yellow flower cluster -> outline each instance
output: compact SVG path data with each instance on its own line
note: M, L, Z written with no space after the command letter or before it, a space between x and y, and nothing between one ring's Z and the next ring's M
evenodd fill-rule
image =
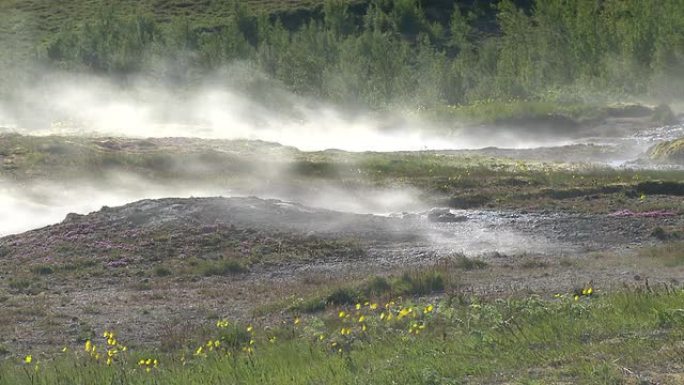
M112 364L117 356L121 353L127 351L127 347L119 343L114 332L106 330L102 335L105 340L105 344L104 357L106 357L105 362L108 366ZM94 360L99 361L103 356L101 355L97 345L93 343L90 339L86 339L84 346L84 351L90 355ZM64 347L61 351L66 352L68 348Z
M216 327L219 328L223 329L228 327L230 324L228 320L222 319L224 320L218 320L216 323Z
M388 301L384 305L369 302L361 303L335 310L331 318L302 327L302 318L296 314L290 321L283 321L283 325L292 332L291 338L310 336L323 347L337 353L349 352L357 344L363 342L368 343L389 329L403 334L405 339L422 333L429 326L432 315L437 309L431 303L424 306L404 305L400 301ZM243 326L232 324L226 319L216 320L217 334L197 347L192 355L196 359L206 359L211 354L237 355L243 353L250 357L255 353L259 340L266 344L274 344L279 341L279 337L290 338L283 330L277 331L267 328L258 336L254 325L248 324ZM86 340L83 347L87 357L109 366L118 362L125 363L127 347L120 343L115 332L106 329L101 336L103 340L98 346L93 338ZM150 373L159 367L159 359L152 357L144 357L136 361L138 369ZM34 357L29 354L22 358L23 365L35 365L37 371L37 363ZM380 334L369 333L370 328L377 327L383 325L379 330ZM584 288L583 295L591 295L593 288ZM327 325L324 333L315 330L322 325ZM184 365L188 362L184 353L180 360ZM64 347L61 352L67 352L68 348ZM331 332L337 329L339 333Z
M400 330L407 326L409 335L417 335L427 328L427 322L431 317L436 308L432 303L422 307L398 305L396 301L389 301L382 306L372 302L358 303L351 309L345 308L336 310L339 334L333 335L328 338L323 334L318 334L318 340L327 344L333 351L341 353L350 349L353 342L357 340L368 341L373 335L366 334L370 327L383 323L392 325Z
M218 337L208 339L204 344L197 347L192 355L197 358L207 358L211 354L223 354L231 356L237 348L242 351L249 354L254 353L254 348L256 344L254 333L254 326L249 324L243 329L235 324L229 334L236 333L239 335L246 332L250 338L240 346L235 344L234 337L226 337L222 331ZM216 322L217 329L226 329L232 324L227 320L223 319ZM268 340L273 344L278 339L272 335ZM296 319L295 324L300 323ZM182 359L185 363L185 358Z
M584 296L589 297L593 295L594 293L594 289L590 286L589 286L576 291L573 297L575 301L578 301L580 297Z
M153 369L157 369L159 363L158 359L154 358L143 358L138 361L138 366L142 369L149 373Z
M421 331L425 329L425 324L422 322L415 322L411 324L409 328L409 334L411 334L418 335Z
M575 301L579 301L581 297L590 297L594 296L596 292L592 286L593 285L588 285L584 287L583 288L574 290L574 292L570 293L570 294ZM553 295L556 298L561 299L566 297L566 294L562 294L558 293Z

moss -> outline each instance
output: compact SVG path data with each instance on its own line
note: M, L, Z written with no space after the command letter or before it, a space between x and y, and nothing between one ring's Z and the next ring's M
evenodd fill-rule
M649 149L648 154L649 158L654 161L684 165L684 138L680 138L675 140L659 143Z

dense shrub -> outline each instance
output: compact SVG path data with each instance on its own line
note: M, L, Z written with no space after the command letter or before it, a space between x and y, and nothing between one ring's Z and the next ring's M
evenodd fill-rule
M520 8L511 0L499 0L489 14L474 6L459 8L448 1L428 14L419 0L370 0L366 7L351 9L347 1L328 0L319 12L319 18L314 11L298 23L287 22L289 29L276 17L255 14L239 1L234 2L231 14L220 19L211 28L181 17L162 24L149 16L122 17L108 11L76 28L66 28L46 44L45 56L48 61L69 68L124 75L145 72L182 79L186 74L208 73L235 61L248 62L298 93L325 97L338 102L361 103L380 108L390 105L427 106L470 103L480 100L517 98L560 101L595 96L649 95L665 99L684 96L684 3L678 0L662 0L657 7L643 0L605 1L535 0L530 7Z

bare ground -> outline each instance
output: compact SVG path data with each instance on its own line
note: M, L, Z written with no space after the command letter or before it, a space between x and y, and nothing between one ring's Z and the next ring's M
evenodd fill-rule
M395 274L408 269L449 264L457 255L486 261L483 269L449 268L452 294L499 296L567 292L592 280L599 291L648 281L655 285L682 285L684 267L667 265L642 255L645 248L661 244L658 228L668 235L684 231L684 217L678 212L594 214L570 214L547 212L464 210L440 210L384 216L351 214L307 207L294 203L254 198L193 198L145 200L84 215L71 214L59 224L0 239L0 332L5 346L14 347L76 343L103 329L113 327L136 343L153 342L169 349L216 317L251 319L257 322L274 322L288 301L377 275Z

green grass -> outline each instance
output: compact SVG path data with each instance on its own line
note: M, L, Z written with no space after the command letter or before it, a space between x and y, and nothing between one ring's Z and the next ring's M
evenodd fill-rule
M199 269L202 275L207 277L212 276L228 276L232 275L245 273L249 271L249 268L242 263L238 261L232 260L222 260L220 261L204 261L199 265Z
M469 258L463 255L455 256L455 260L452 262L455 267L468 271L473 270L479 270L486 269L489 264L482 260L473 258Z
M372 300L385 299L390 297L415 296L421 296L444 292L451 282L445 277L450 276L448 270L434 268L425 270L407 271L397 276L373 276L360 283L333 288L305 299L297 299L294 304L287 305L287 309L294 312L315 313L332 306L347 306ZM264 307L270 310L283 307L283 304L272 304Z
M240 324L217 329L187 348L163 354L143 346L129 348L127 352L117 353L111 366L95 360L78 347L75 353L16 351L13 359L0 364L0 384L76 384L97 383L142 384L160 383L167 384L307 384L316 383L339 384L391 384L538 383L621 384L638 379L634 373L647 373L655 381L674 384L684 362L680 342L684 335L684 318L680 310L684 305L684 292L631 290L607 295L583 297L576 301L569 296L548 301L537 297L489 301L460 296L444 299L429 313L425 304L398 303L390 306L395 317L389 321L381 319L381 314L389 314L381 302L376 310L371 310L372 304L340 308L321 316L298 319L282 326L250 329ZM159 365L148 372L137 361L148 358L159 360ZM31 364L21 363L26 353L33 355ZM104 341L92 340L104 350ZM210 349L207 341L221 343Z

